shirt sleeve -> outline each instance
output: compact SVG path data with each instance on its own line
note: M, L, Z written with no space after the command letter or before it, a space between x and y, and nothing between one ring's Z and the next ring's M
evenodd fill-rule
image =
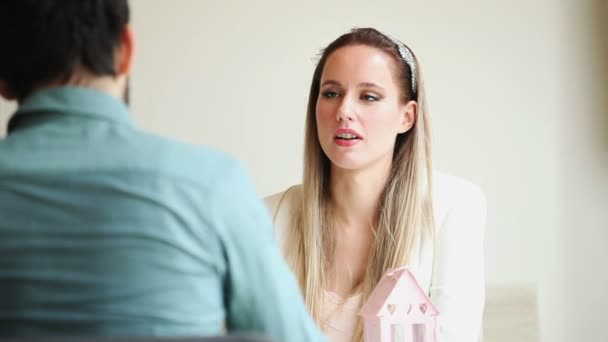
M431 299L439 311L437 337L437 342L477 342L480 337L485 295L484 250L484 235L486 215L486 204L484 195L481 189L473 185L468 185L456 194L451 208L437 231L435 255L431 282L430 295Z
M267 209L256 193L242 168L237 164L226 176L218 188L214 207L214 216L221 226L220 233L227 264L227 272L225 282L225 299L227 314L226 325L229 332L256 332L285 341L327 341L308 313L298 285L293 274L284 260L274 234L271 219Z

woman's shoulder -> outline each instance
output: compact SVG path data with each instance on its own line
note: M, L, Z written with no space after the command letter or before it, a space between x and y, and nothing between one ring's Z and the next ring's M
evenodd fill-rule
M439 171L433 171L433 204L436 224L438 229L448 221L453 221L454 216L460 216L464 215L473 216L477 219L485 219L486 202L484 192L480 186L464 178L452 175ZM264 198L265 203L268 208L278 236L282 237L292 223L292 217L302 198L302 186L299 184L290 187L283 191L268 196ZM468 219L474 219L472 216Z
M467 179L449 174L439 171L433 171L433 190L435 197L452 199L457 198L462 198L462 196L483 196L483 191L480 186Z
M264 197L264 201L270 212L274 220L276 215L282 212L292 212L296 199L300 196L301 192L301 184L297 184L290 187L283 191Z
M302 190L301 186L300 184L294 185L285 190L268 196L263 199L270 213L278 237L282 242L282 238L292 222L292 218L299 199L301 198Z
M486 201L484 192L480 186L464 178L455 176L438 171L433 171L433 203L435 214L435 221L438 228L451 216L464 214L485 219Z

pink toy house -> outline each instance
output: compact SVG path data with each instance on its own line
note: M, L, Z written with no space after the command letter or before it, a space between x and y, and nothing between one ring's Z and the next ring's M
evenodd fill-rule
M359 315L363 317L364 329L364 342L436 342L436 319L438 312L423 289L419 285L416 279L407 268L404 267L390 270L385 274L371 294L367 301L360 310Z

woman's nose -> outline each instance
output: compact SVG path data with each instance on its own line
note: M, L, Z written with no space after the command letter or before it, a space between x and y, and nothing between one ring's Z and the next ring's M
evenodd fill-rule
M344 97L341 102L340 105L337 110L336 114L336 118L338 122L345 121L353 121L354 116L353 107L351 101L348 97Z

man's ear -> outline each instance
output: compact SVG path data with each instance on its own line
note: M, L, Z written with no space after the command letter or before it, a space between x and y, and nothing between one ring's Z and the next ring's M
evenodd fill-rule
M404 133L410 130L416 121L418 112L418 106L416 101L410 101L401 107L400 110L401 116L401 120L398 133Z
M127 75L130 73L133 59L134 51L134 33L132 28L128 25L126 25L121 35L121 41L116 51L115 56L115 69L118 76Z
M16 99L16 95L12 92L8 84L5 80L0 80L0 96L5 99L11 101L9 100L14 100Z

